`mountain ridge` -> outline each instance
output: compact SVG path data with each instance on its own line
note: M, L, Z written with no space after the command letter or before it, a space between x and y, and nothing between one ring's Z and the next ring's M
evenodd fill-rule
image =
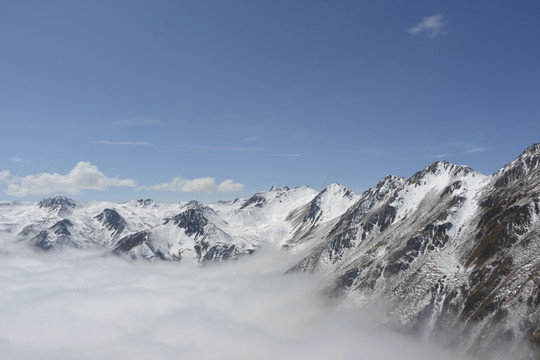
M362 307L384 300L392 304L391 312L407 331L434 338L443 333L456 334L448 340L448 346L469 354L483 354L499 347L511 347L512 351L520 350L515 340L525 341L537 356L540 346L540 144L533 144L512 161L491 175L483 175L466 166L438 160L407 178L387 175L371 188L358 195L336 182L319 191L303 186L293 188L273 186L246 199L204 204L197 201L167 204L149 199L134 200L119 204L108 202L79 202L60 196L44 199L37 203L2 202L0 208L0 233L11 234L18 241L46 251L67 247L104 249L119 256L135 259L193 262L197 264L234 259L251 254L267 243L274 243L289 251L303 253L303 258L288 271L315 272L328 278L330 295L338 302L351 300Z

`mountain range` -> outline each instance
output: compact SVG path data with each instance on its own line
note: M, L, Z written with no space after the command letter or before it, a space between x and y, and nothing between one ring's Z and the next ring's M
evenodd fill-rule
M365 307L384 300L403 331L443 342L461 353L482 354L501 348L538 359L540 348L540 143L526 149L519 157L491 175L483 175L468 167L444 162L436 162L407 179L388 175L377 184L359 195L335 182L319 192L304 185L293 189L276 187L256 193L252 198L206 204L195 201L167 204L151 200L135 200L120 204L100 201L78 202L62 196L45 199L37 203L14 201L0 201L0 233L13 240L46 252L68 247L83 249L103 249L115 255L135 259L190 262L200 264L233 259L253 253L266 243L275 243L287 250L305 255L289 272L314 272L329 279L328 295L339 303L346 300Z

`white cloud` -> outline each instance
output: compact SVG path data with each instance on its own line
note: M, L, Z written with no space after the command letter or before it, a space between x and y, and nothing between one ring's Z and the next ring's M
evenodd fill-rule
M215 187L215 179L210 177L201 178L197 178L192 180L184 179L180 176L175 178L170 182L166 183L162 183L151 186L150 189L155 190L163 191L180 192L187 192L192 193L205 192L210 193L214 191ZM138 189L145 189L142 187Z
M227 179L220 183L217 187L217 191L224 193L235 192L240 191L244 189L244 185L240 183L236 183L232 180L231 179Z
M224 193L239 191L243 190L244 185L240 183L235 183L233 180L229 179L222 182L216 186L216 182L215 178L211 177L198 178L190 180L179 176L174 178L171 182L157 184L149 187L141 187L137 190L149 189L163 191L179 192L198 193L212 193L218 191Z
M452 359L450 355L432 346L408 339L384 328L380 317L344 307L335 312L323 296L324 283L306 274L283 276L283 272L292 264L290 254L277 249L270 252L265 248L237 261L203 267L172 263L129 262L118 258L99 254L64 251L38 254L11 249L7 252L0 251L0 281L3 290L0 299L0 352L4 359L151 359L288 359L306 359L317 360L361 358L387 360L398 358L402 360Z
M423 18L418 24L406 30L413 35L424 36L430 38L434 38L438 36L447 35L446 26L442 15L439 14Z
M8 160L14 162L26 162L26 161L16 156L11 156L13 157L9 157Z
M152 145L151 143L144 141L109 141L106 140L102 141L97 141L91 142L95 144L115 145Z
M6 183L8 183L12 181L13 177L10 171L8 170L3 170L1 171L0 172L0 181Z
M105 190L109 187L136 187L136 182L131 179L109 178L100 171L98 167L88 162L81 161L66 175L55 173L42 173L35 175L29 175L22 177L7 177L8 181L2 180L9 183L6 193L10 195L23 197L29 195L44 195L59 192L63 192L72 195L80 194L82 190ZM5 169L2 178L6 177ZM11 175L8 171L7 175Z

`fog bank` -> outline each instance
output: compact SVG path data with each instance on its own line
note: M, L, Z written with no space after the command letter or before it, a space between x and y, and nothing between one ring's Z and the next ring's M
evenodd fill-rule
M98 253L68 251L45 253L10 249L0 252L0 352L4 359L108 359L116 358L143 359L230 359L277 359L430 359L455 359L441 350L411 340L384 329L377 317L363 315L360 311L336 310L328 306L323 294L324 282L306 274L284 276L283 272L295 261L290 255L275 249L265 249L238 261L208 266L203 268L176 263L132 262Z

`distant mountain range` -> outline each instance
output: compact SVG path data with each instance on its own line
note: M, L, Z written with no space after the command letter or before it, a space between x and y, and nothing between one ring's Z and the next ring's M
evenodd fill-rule
M338 184L333 183L320 192L307 187L276 188L257 193L250 198L205 205L196 201L174 204L166 204L150 200L138 200L119 204L107 202L79 202L60 196L33 203L14 201L0 202L0 232L45 251L66 247L108 249L111 253L133 259L162 260L201 263L231 259L250 254L267 242L277 243L290 251L307 254L291 271L318 272L330 278L329 294L337 299L351 299L361 305L373 304L382 298L392 304L390 309L407 331L435 338L444 335L448 345L469 353L486 353L492 349L513 347L512 351L520 351L520 340L532 346L533 358L540 353L540 143L526 149L518 158L490 176L483 175L468 167L438 161L408 179L387 176L372 188L359 195Z

